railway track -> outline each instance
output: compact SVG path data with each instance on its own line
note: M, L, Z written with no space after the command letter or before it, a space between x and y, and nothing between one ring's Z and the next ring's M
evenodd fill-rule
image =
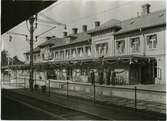
M43 101L33 98L22 95L9 91L5 91L5 94L2 95L9 100L16 102L20 104L28 107L32 109L32 110L36 110L51 117L53 118L51 119L62 120L92 120L90 119L97 120L104 120L104 118L90 114L86 113L71 109L63 107L59 105L57 105L47 102Z

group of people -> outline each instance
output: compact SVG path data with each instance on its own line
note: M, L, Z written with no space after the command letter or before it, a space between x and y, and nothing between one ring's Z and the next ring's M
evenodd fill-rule
M86 82L94 84L96 83L109 85L111 84L113 85L118 84L122 84L120 83L124 82L124 78L118 78L118 73L120 72L116 72L112 70L112 72L109 68L107 71L104 71L104 69L100 70L96 70L92 69L90 70L86 73L86 72L83 73L79 72L75 72L78 74L72 74L70 75L69 73L63 74L63 72L58 74L56 74L56 73L49 77L48 75L48 79L51 78L57 80L69 80L77 82Z

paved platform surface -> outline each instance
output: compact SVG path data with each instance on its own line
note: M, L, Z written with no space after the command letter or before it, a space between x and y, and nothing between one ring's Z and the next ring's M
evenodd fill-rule
M65 108L61 106L51 103L36 99L37 98L32 98L29 96L21 95L10 90L2 90L2 108L1 113L2 111L1 118L1 119L6 120L104 120L103 118L92 115L75 110L69 109L70 108Z
M135 108L135 101L132 99L125 98L113 96L96 95L95 98L96 101L107 104L113 104L115 105L128 107ZM149 101L137 100L137 104L136 108L145 110L158 112L166 114L166 104L160 103ZM69 96L78 97L85 99L90 100L92 101L94 97L93 98L93 93L88 93L76 91L69 90L68 93ZM164 85L143 85L138 85L138 89L140 86L140 89L145 89L147 87L149 89L153 89L159 91L164 91ZM58 94L67 95L67 90L65 89L51 88L51 95L54 95L54 93ZM2 88L9 89L15 89L22 88L24 86L23 84L17 85L17 88L14 83L10 85L6 84L7 85L2 85ZM131 86L126 86L129 87Z
M122 106L133 108L135 108L135 101L132 99L125 98L113 96L108 96L96 95L95 98L96 101L101 102L107 104L112 104ZM151 101L137 100L137 104L136 108L138 109L142 109L145 110L158 112L163 113L165 114L166 112L166 105L162 103L153 102ZM75 97L79 97L90 100L93 100L94 96L93 98L93 92L92 94L83 92L79 92L73 91L69 90L71 91L68 91L68 95ZM55 89L51 89L51 94L57 93L65 95L67 95L67 91L65 90L59 89L53 88Z
M78 110L84 112L102 117L105 119L124 120L136 120L142 119L155 120L164 119L165 121L166 115L164 114L150 111L142 110L136 110L134 109L121 106L116 106L111 104L107 104L104 102L98 102L98 101L95 103L92 101L86 99L74 97L75 96L68 96L68 97L64 95L55 93L51 93L50 97L49 98L48 93L43 94L42 92L38 91L34 91L32 92L27 89L14 89L11 91L13 91L22 95L28 96L41 100L49 102L73 109Z

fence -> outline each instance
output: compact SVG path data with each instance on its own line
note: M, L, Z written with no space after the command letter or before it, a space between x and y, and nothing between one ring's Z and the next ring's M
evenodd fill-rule
M121 101L125 99L125 98L130 100L132 101L131 105L136 109L137 109L139 105L142 100L149 102L153 102L165 104L166 91L161 91L146 89L140 89L136 87L138 86L130 87L125 87L111 86L87 83L75 82L73 82L69 80L63 80L65 81L59 80L48 80L46 81L37 79L35 80L34 81L34 85L38 85L39 88L36 90L38 90L43 86L47 87L46 88L45 93L48 93L48 96L51 96L51 94L56 93L63 94L67 96L77 96L81 98L86 98L92 100L95 104L95 102L100 100L107 101L105 100L114 101L115 97L120 97L116 99L120 99L117 101ZM15 82L11 83L12 82L6 81L7 82L2 81L2 85L8 85L12 86L25 88L29 88L29 79L24 77L25 78L17 78Z

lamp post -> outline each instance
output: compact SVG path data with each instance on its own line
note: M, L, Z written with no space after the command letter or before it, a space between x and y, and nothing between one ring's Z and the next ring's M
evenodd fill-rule
M30 29L29 33L30 31L30 76L29 83L31 91L33 90L33 82L34 84L33 75L33 39L34 35L33 34L35 29L36 27L37 29L37 23L36 21L36 25L34 29L34 25L33 27L35 19L37 21L37 16L38 15L34 15L29 18Z

